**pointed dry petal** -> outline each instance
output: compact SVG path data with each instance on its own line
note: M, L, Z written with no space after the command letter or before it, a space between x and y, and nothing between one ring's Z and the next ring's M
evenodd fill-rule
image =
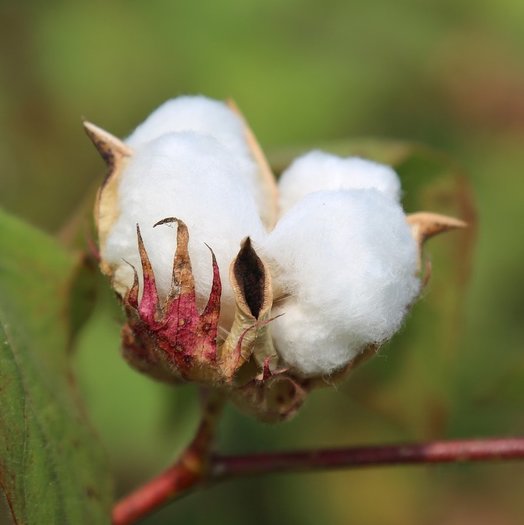
M455 229L468 227L464 221L443 215L427 212L419 212L407 215L407 221L411 226L413 235L417 242L421 245L428 239L438 234L446 232Z
M206 245L210 250L212 257L212 261L213 277L211 290L209 298L205 308L201 316L206 322L215 324L217 328L220 312L220 301L222 288L219 269L215 255L212 249Z
M143 291L139 306L139 311L140 315L145 322L151 325L154 325L158 308L158 297L153 269L146 251L138 224L137 225L137 231L138 247L141 261L143 276Z
M84 121L83 125L87 134L108 166L108 172L102 185L98 191L95 203L94 215L99 237L99 246L102 253L110 229L119 216L118 191L120 176L124 166L133 153L131 149L119 139L90 122ZM101 269L105 274L112 275L113 269L102 260ZM115 283L116 289L120 287ZM118 291L123 294L123 289Z
M239 253L230 266L230 280L235 295L236 305L235 318L229 334L220 348L220 360L224 375L231 378L241 366L253 356L260 367L264 362L269 356L272 366L276 365L277 355L269 332L268 321L271 309L273 297L270 273L265 264L255 251L248 237L242 244Z
M254 134L236 103L232 99L228 99L226 102L229 108L239 116L244 124L245 128L245 138L253 158L257 164L259 169L259 178L260 185L264 198L264 206L260 213L265 226L270 230L275 226L278 216L278 191L275 177L267 160Z
M173 217L169 217L157 222L154 227L161 225L177 223L177 246L173 266L172 289L171 293L183 295L188 294L195 294L195 285L192 270L188 247L189 239L189 234L186 224L180 219Z
M172 288L163 309L162 326L157 329L157 346L186 379L198 382L204 382L213 380L217 374L214 364L216 360L216 342L220 309L221 284L218 265L212 251L213 277L212 290L205 311L200 315L197 309L195 287L188 247L189 241L189 232L184 222L171 216L154 225L177 223L177 246L173 266L173 279Z
M122 157L127 157L131 156L133 152L126 144L116 137L94 124L84 120L83 125L86 133L110 169L111 171Z
M411 232L413 237L417 243L418 247L418 270L420 271L422 267L422 249L426 240L441 233L461 228L466 228L468 224L463 221L447 216L429 212L419 212L408 215L406 219L411 228ZM422 277L423 287L428 283L431 273L431 268L426 266L426 270Z

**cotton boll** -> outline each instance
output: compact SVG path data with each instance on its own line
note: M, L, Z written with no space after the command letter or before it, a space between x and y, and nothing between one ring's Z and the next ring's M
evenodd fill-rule
M282 214L289 210L294 204L310 193L327 190L358 189L374 188L388 196L393 200L399 201L401 189L399 178L391 167L368 160L356 157L342 158L338 156L316 150L308 153L296 159L282 175L279 182L280 196L280 209Z
M417 277L417 248L400 205L389 197L376 190L348 190L328 192L318 192L308 195L289 211L279 222L264 244L264 256L276 267L274 282L277 293L288 297L273 311L273 315L284 314L270 323L277 350L283 359L294 369L306 376L329 374L344 366L370 343L381 343L391 337L400 326L409 306L419 292L419 281Z
M141 268L137 245L136 224L140 226L145 246L152 264L159 293L164 298L170 290L173 260L176 248L176 230L167 226L152 227L156 222L167 217L177 217L187 224L190 236L190 252L199 303L205 305L211 288L212 276L211 255L204 242L213 249L219 266L223 289L222 301L223 317L230 317L234 302L228 276L229 265L238 251L243 238L250 236L256 240L264 237L265 233L256 209L253 196L244 176L251 164L231 154L229 149L212 137L189 132L168 134L142 145L133 155L122 174L118 194L120 214L102 249L102 258L115 269L115 285L120 288L130 288L133 278L133 270L126 261L137 269Z
M253 193L260 214L264 215L267 204L267 191L265 183L248 144L246 133L246 124L241 117L225 103L202 96L183 96L169 100L156 109L126 140L126 144L133 149L138 149L149 142L163 135L174 132L190 131L200 134L212 136L226 147L230 149L232 154L245 164L249 163L249 169L243 169L241 173L242 177L249 185L249 189ZM231 176L239 176L239 172L233 172Z

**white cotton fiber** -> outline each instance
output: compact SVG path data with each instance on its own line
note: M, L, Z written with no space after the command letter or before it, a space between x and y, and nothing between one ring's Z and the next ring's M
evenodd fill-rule
M282 218L264 244L264 254L277 269L274 276L274 284L278 294L288 295L271 314L285 314L270 323L277 350L283 359L293 368L306 376L328 374L344 366L370 343L381 343L391 337L400 326L409 306L419 292L419 281L417 277L417 248L400 205L377 190L349 190L313 193L305 197Z
M248 182L251 192L255 195L255 199L260 212L266 203L259 176L259 169L252 156L246 138L246 125L241 117L231 109L224 102L215 100L202 96L183 96L167 101L155 110L126 140L126 144L133 149L138 149L149 142L163 135L174 132L190 131L200 134L211 136L230 150L234 156L244 163L243 170L230 176L240 176Z
M170 289L173 259L176 248L176 229L166 226L152 227L155 223L167 217L177 217L187 224L190 236L190 252L200 306L206 303L211 286L212 278L211 255L204 242L213 249L218 261L223 288L222 305L224 316L230 318L234 303L233 295L228 276L229 265L239 250L242 239L249 235L256 241L264 237L265 231L257 212L253 196L245 177L245 172L250 169L249 161L232 154L229 149L213 137L190 132L166 134L136 148L122 174L119 189L119 216L102 248L102 259L117 267L114 283L119 286L131 287L133 276L132 270L124 260L141 269L137 245L136 224L140 225L142 236L154 270L159 293L165 297Z
M396 201L400 200L401 187L399 177L391 167L358 157L352 157L344 158L316 150L308 153L296 159L282 175L279 181L280 201L280 210L282 215L306 195L310 193L327 190L358 189L374 188Z
M182 96L167 101L150 114L146 120L136 128L132 134L126 139L126 143L132 148L136 148L161 136L172 132L191 131L200 134L210 135L227 147L244 156L249 156L249 150L244 137L244 124L241 118L227 106L224 102L213 100L203 96Z

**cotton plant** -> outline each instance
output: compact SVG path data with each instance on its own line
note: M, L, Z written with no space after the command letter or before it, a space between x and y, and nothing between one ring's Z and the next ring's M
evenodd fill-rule
M165 382L194 382L223 391L237 406L264 421L281 421L294 415L312 389L341 382L356 365L372 355L398 331L430 275L423 266L421 253L424 240L438 233L465 225L460 220L425 212L406 215L401 204L400 178L391 167L357 157L344 158L315 150L295 160L277 182L249 126L235 105L198 96L185 96L168 101L151 114L128 138L121 140L86 121L85 130L108 165L108 175L98 193L95 216L98 231L101 269L110 278L128 317L122 333L124 357L137 369Z

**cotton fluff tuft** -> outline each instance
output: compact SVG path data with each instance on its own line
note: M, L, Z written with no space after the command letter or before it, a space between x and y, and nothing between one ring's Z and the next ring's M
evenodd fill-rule
M401 187L399 177L391 167L358 157L352 157L344 158L318 150L314 150L296 159L282 175L279 182L280 198L280 209L282 214L286 212L307 194L319 191L374 188L396 201L400 201Z
M350 190L331 192L316 192L305 197L282 218L264 244L264 253L278 268L273 277L277 293L289 296L273 311L273 315L284 314L273 321L271 327L277 351L290 366L305 376L329 374L345 365L369 344L384 342L398 330L409 306L417 295L420 287L417 272L417 248L400 205L377 190Z
M244 124L239 116L230 109L224 102L213 100L203 96L182 96L167 101L150 114L144 122L138 126L130 136L126 139L126 143L133 148L138 147L168 133L184 131L192 131L199 134L211 135L217 140L237 153L249 157L249 151L244 138Z
M202 96L182 96L167 101L160 106L141 124L134 131L126 140L126 144L133 149L138 149L149 142L168 133L188 131L211 136L230 150L232 154L243 161L245 165L241 173L237 172L249 185L260 211L266 204L264 194L260 186L259 169L252 157L246 138L246 125L241 117L230 108L224 102L215 100Z
M190 250L198 300L201 305L207 301L212 281L211 255L204 242L212 248L217 258L223 287L222 306L224 317L230 317L235 303L228 276L229 265L239 250L242 239L250 235L255 241L264 237L265 231L257 212L253 196L244 174L250 167L249 162L232 154L230 150L213 137L190 132L166 134L137 148L122 174L119 189L119 216L102 248L103 259L116 267L115 282L129 288L133 281L133 270L125 261L142 271L137 247L136 224L140 226L145 246L153 267L159 294L165 298L170 289L173 260L176 248L176 230L167 226L152 227L156 222L167 217L177 217L187 224L190 235Z

